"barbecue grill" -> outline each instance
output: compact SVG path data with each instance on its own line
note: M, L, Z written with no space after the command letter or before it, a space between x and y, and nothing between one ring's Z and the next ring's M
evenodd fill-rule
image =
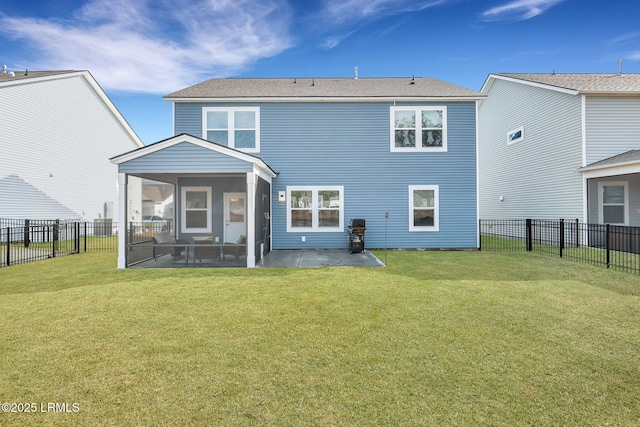
M348 231L349 253L357 253L361 252L365 250L365 241L366 219L352 219L348 227Z

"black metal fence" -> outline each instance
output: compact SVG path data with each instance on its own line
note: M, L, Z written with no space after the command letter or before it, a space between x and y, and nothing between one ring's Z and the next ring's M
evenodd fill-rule
M85 222L58 220L28 220L0 219L0 267L24 263L84 252L117 252L117 224L107 220L97 220L93 222Z
M524 251L537 252L614 269L640 274L640 227L619 226L606 224L593 224L581 223L577 220L543 220L527 219L525 220L480 220L480 250L493 251Z

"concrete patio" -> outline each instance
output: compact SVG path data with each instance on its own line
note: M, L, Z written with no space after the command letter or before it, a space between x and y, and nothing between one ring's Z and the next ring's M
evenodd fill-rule
M302 249L300 250L272 250L255 266L261 268L286 268L297 267L310 268L325 267L348 266L385 267L384 263L379 260L374 254L368 251L357 253L349 253L347 249Z

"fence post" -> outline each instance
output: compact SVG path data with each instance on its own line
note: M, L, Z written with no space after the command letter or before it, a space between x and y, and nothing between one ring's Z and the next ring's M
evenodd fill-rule
M606 268L610 268L610 224L606 224L606 230L605 234L606 238L605 237L606 243Z
M52 257L55 258L56 252L55 246L58 239L59 229L59 220L55 220L54 225L53 223L52 250Z
M30 220L25 218L24 223L24 235L23 239L25 248L28 248L30 243Z
M478 221L478 232L479 236L478 241L478 250L481 251L482 249L482 221L480 218Z
M129 249L129 251L133 251L133 247L131 245L132 241L133 243L134 229L134 224L133 222L129 222L128 237L128 242L126 242Z
M526 219L526 250L528 251L532 251L532 220L530 219Z
M84 251L87 252L87 223L85 220L84 225ZM94 231L94 236L95 234L95 229Z
M560 222L560 229L559 227L560 232L559 241L560 249L559 254L561 259L563 256L563 251L565 243L565 226L564 219L561 219Z
M578 248L579 246L579 236L580 238L579 229L579 219L576 219L575 222L575 247Z
M11 244L10 240L11 234L10 232L11 228L9 227L8 226L6 230L7 232L7 248L6 261L6 265L9 266L11 265L11 255L10 257L11 249Z

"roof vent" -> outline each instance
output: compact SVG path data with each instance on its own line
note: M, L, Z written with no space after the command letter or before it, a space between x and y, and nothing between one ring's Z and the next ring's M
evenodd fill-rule
M618 62L619 64L619 70L618 75L622 76L622 66L623 60L621 59L620 58Z
M413 76L410 82L411 86L412 85L416 83L415 80L415 76Z
M358 68L356 65L354 68L354 79L357 80L359 78L358 73Z
M7 73L7 67L6 65L2 65L2 73Z
M15 77L15 73L12 71L8 73L10 75L8 76Z

